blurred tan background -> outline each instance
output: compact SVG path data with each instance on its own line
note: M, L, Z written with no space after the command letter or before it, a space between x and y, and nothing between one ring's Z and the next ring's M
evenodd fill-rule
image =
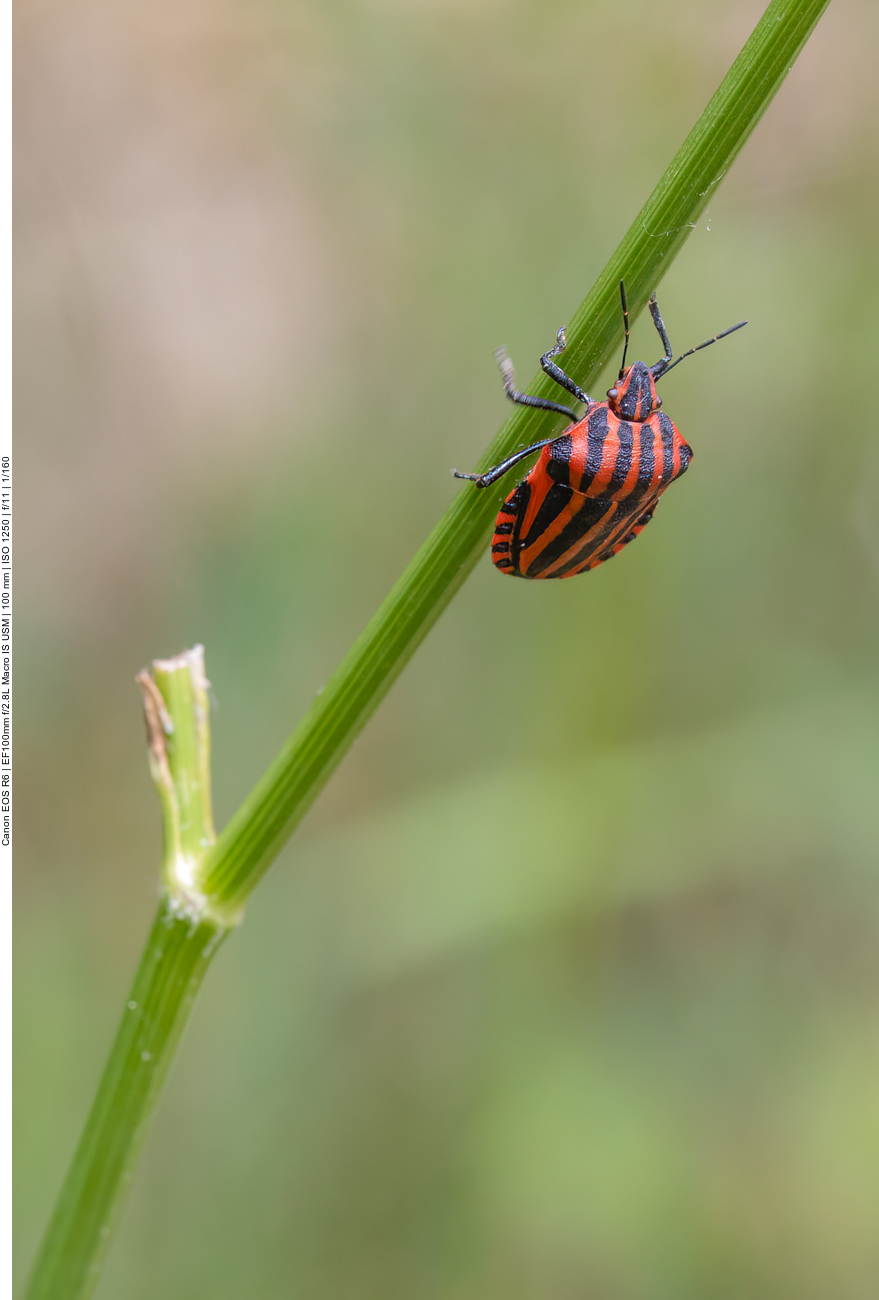
M637 545L593 574L564 583L505 583L485 557L259 891L205 986L157 1113L98 1297L283 1300L873 1300L879 1289L879 1089L877 1085L879 446L876 439L878 12L872 0L834 0L812 41L660 288L661 308L678 351L747 315L749 328L670 375L662 396L696 456ZM217 822L227 819L456 491L449 466L470 467L506 412L491 350L506 342L525 380L612 250L760 15L761 3L527 0L213 1L24 0L18 7L17 908L19 1269L27 1266L86 1112L155 903L160 820L147 769L134 673L147 662L202 639L219 706L214 718ZM640 319L633 354L656 360L656 335Z

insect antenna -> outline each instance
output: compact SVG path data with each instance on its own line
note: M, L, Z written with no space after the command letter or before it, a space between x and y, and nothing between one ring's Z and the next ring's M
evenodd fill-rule
M618 378L618 380L622 380L624 374L630 334L629 327L629 316L624 282L622 279L619 286L624 325L625 337L624 348Z
M741 328L749 322L747 320L743 320L685 352L665 366L662 361L650 369L656 379L662 377L683 360L700 350L716 342Z

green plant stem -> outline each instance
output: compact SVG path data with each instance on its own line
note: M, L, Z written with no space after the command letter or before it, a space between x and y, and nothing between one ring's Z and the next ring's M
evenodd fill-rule
M69 1170L27 1291L29 1300L59 1300L90 1295L99 1276L131 1170L145 1133L148 1119L164 1079L190 1007L215 950L226 931L211 921L192 922L167 895L158 910L96 1098Z
M165 706L166 720L158 719L160 731L147 711L152 754L160 747L166 758L166 768L159 774L154 761L153 775L162 798L169 781L173 812L174 834L171 840L166 833L164 844L166 882L171 890L197 874L197 865L216 838L212 817L210 767L210 703L204 667L203 647L198 646L169 660L154 660L151 674L142 674L140 680L144 690L153 694L148 685L150 675Z
M240 905L274 859L385 694L476 563L501 497L509 488L481 491L469 486L462 490L261 780L234 815L204 863L203 889L223 904ZM588 390L622 337L617 284L624 278L632 311L639 311L774 95L829 0L773 0L737 59L568 327L567 371ZM551 434L553 422L544 414L517 405L486 453L479 468L499 462L514 450ZM527 391L551 397L552 383L541 373Z
M150 766L163 811L163 896L89 1118L75 1153L27 1290L30 1300L58 1300L89 1295L97 1279L128 1178L190 1006L212 956L235 919L226 912L215 914L197 886L198 866L214 838L210 801L209 760L209 704L201 645L170 659L157 661L137 677L143 693Z
M210 815L186 794L193 782L207 798L206 743L162 742L156 725L151 730L152 765L162 801L166 832L165 878L171 891L160 907L105 1074L40 1252L27 1294L28 1300L79 1300L93 1289L125 1183L149 1114L191 1003L212 954L248 894L280 850L353 741L478 559L502 490L478 491L471 485L463 489L278 756L211 848ZM587 390L620 340L617 283L625 278L632 312L640 310L773 96L829 0L773 0L730 71L568 327L567 369ZM552 422L539 412L516 406L480 464L484 468L552 431ZM172 796L162 764L178 750L187 755L188 775ZM550 382L540 374L528 391L549 395ZM201 820L200 830L187 820L187 811ZM169 858L171 840L180 861ZM201 698L193 682L191 698Z

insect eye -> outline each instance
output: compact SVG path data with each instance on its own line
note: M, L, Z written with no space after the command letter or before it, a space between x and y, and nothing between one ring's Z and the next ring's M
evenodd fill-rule
M606 396L611 400L615 400L619 395L619 391L616 387L612 387L612 388L608 390Z
M657 396L655 404L655 409L658 409L662 407L662 396Z

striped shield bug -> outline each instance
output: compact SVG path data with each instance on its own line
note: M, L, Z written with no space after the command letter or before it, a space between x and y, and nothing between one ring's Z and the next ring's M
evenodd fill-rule
M693 453L670 418L661 410L662 400L656 393L656 382L682 360L746 325L744 320L675 358L653 293L648 306L665 353L652 367L638 360L626 368L630 325L624 283L619 283L625 333L625 343L618 379L603 403L590 398L554 361L566 348L564 327L558 331L556 345L541 357L541 369L587 408L581 419L571 407L517 391L512 362L502 347L496 354L506 395L512 402L566 415L573 423L558 436L526 446L483 474L453 473L483 489L492 485L523 459L540 449L540 459L500 506L491 547L492 561L502 573L533 579L566 578L596 567L630 544L652 518L661 493L687 470Z

